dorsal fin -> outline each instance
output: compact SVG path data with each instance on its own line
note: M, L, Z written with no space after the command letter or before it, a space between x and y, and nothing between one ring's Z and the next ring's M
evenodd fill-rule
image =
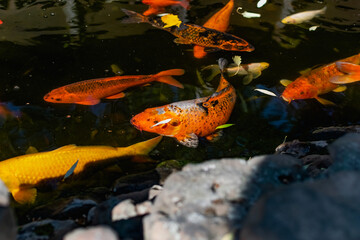
M70 145L66 145L61 147L54 150L52 151L65 151L72 150L77 147L75 144L68 144Z

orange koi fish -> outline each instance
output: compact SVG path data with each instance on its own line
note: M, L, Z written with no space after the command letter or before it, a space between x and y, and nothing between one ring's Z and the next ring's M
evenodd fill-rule
M183 69L173 69L171 70L163 71L153 75L118 76L87 80L67 85L53 90L44 96L44 101L55 103L74 103L84 105L94 105L99 103L101 99L115 99L124 97L126 95L122 92L130 87L142 85L155 81L169 84L183 89L183 85L170 76L174 75L177 76L185 74Z
M209 28L214 29L221 32L226 32L228 28L230 19L231 12L233 11L234 7L234 0L230 0L226 5L212 16L203 26ZM196 45L194 47L194 57L197 58L203 58L206 54L204 47Z
M155 27L165 30L177 37L173 42L180 44L194 44L205 47L214 48L230 51L253 51L254 47L249 44L248 42L243 39L233 35L218 31L214 29L208 28L201 26L181 22L178 26L174 24L170 24L162 17L156 16L152 16L148 17L132 11L124 9L121 10L129 17L121 21L124 23L138 23L145 22L150 24Z
M94 146L81 146L69 145L47 152L34 153L16 157L0 162L0 178L5 184L13 196L15 200L21 204L34 202L36 198L37 192L36 186L40 184L45 183L51 180L64 178L68 171L75 166L73 170L73 174L78 174L84 170L89 165L102 162L109 161L122 157L140 155L146 155L155 148L160 141L162 137L157 137L152 139L126 147Z
M175 0L142 0L142 3L148 5L149 5L149 9L144 12L143 14L144 16L148 16L154 14L165 12L165 8L169 6L175 5L179 5L186 9L190 8L189 7L189 2L186 0L179 0L181 1Z
M196 148L199 142L198 137L206 137L210 139L216 135L215 131L217 127L225 124L228 120L234 107L236 99L235 88L222 76L219 85L215 93L210 96L197 99L177 102L162 106L153 108L149 108L133 117L131 120L131 124L135 126L137 129L156 133L162 135L176 138L180 143L188 147Z
M338 68L336 62L334 62L327 65L316 68L306 73L298 78L294 81L290 83L286 81L282 83L287 87L284 91L281 96L285 101L290 102L293 100L314 98L324 105L333 105L333 103L327 100L323 99L318 96L319 95L327 93L331 91L340 92L345 90L347 88L344 86L340 86L330 81L332 79L336 80L337 79L347 79L347 82L358 81L353 79L358 79L359 75L359 68L357 68L357 72L351 73L355 70L352 68L344 70L343 67ZM347 66L353 64L357 65L360 64L360 54L359 54L340 60L342 66ZM344 74L341 69L344 71L349 70L348 74Z

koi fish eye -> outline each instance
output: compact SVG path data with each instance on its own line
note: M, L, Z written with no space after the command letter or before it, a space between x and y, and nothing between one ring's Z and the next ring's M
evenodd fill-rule
M210 107L210 103L209 102L205 102L201 105L206 108Z

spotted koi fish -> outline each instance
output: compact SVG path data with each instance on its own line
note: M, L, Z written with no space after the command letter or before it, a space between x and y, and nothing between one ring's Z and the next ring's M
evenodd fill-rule
M198 145L198 137L205 137L209 140L217 135L216 128L226 123L228 120L234 107L236 99L235 89L222 75L219 85L215 93L210 96L191 100L177 102L162 106L153 108L149 108L133 117L130 124L134 125L137 129L156 133L165 136L174 137L182 144L188 147L196 148Z
M234 0L230 0L225 6L213 15L211 17L203 26L204 27L210 28L221 32L226 32L229 26L230 17L232 12L234 8ZM199 58L203 58L207 54L203 46L194 45L194 57Z
M142 85L155 81L161 82L181 88L183 88L183 85L170 76L175 75L184 75L184 69L173 69L160 72L158 74L150 75L119 76L87 80L78 82L61 87L53 90L44 96L44 101L55 103L73 103L83 105L95 105L99 103L101 99L105 98L108 99L115 99L124 97L125 95L123 91L131 87Z
M333 105L333 103L327 100L320 98L319 95L327 93L331 91L340 92L346 90L346 86L340 86L332 82L341 83L345 83L357 81L359 80L360 70L358 66L360 63L360 54L358 54L341 60L340 61L331 63L327 65L316 68L310 71L299 77L293 82L287 81L282 81L282 84L286 86L286 88L281 96L285 101L290 102L293 100L314 98L324 105Z
M247 51L249 52L254 50L253 46L243 39L236 36L205 27L192 24L182 23L178 26L165 27L163 26L168 26L168 22L164 22L163 18L156 16L152 16L148 17L132 11L124 9L121 10L129 17L121 21L124 23L138 23L145 22L150 24L155 27L165 30L177 37L173 42L180 44L194 44L205 47L210 48L220 49L230 51Z

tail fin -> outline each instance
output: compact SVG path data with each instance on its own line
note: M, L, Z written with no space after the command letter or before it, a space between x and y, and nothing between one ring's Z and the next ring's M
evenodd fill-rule
M345 75L335 76L331 78L330 79L329 81L336 84L343 84L355 82L360 81L360 65L350 63L346 62L336 62L336 65L339 70L340 71L346 73Z
M124 19L120 22L125 23L136 23L147 22L147 17L144 16L136 12L125 9L120 9L129 17Z
M320 14L324 14L326 12L327 8L327 6L326 6L321 9L320 10Z
M132 154L128 154L131 155L146 155L154 149L162 139L162 136L158 136L149 140L137 143L126 148L129 150L131 149L132 150L128 152ZM117 149L121 150L124 148L119 148Z
M186 0L181 0L179 4L179 5L188 10L189 10L190 6L189 7L189 2Z
M217 89L216 92L219 92L229 86L229 82L225 79L224 74L225 69L228 63L228 61L226 59L222 58L221 57L218 61L219 68L221 72L221 76L219 84Z
M170 76L172 75L179 76L184 74L184 70L182 69L172 69L170 70L162 71L155 75L155 77L157 77L156 81L168 84L176 87L183 88L185 87L179 82L172 77Z

